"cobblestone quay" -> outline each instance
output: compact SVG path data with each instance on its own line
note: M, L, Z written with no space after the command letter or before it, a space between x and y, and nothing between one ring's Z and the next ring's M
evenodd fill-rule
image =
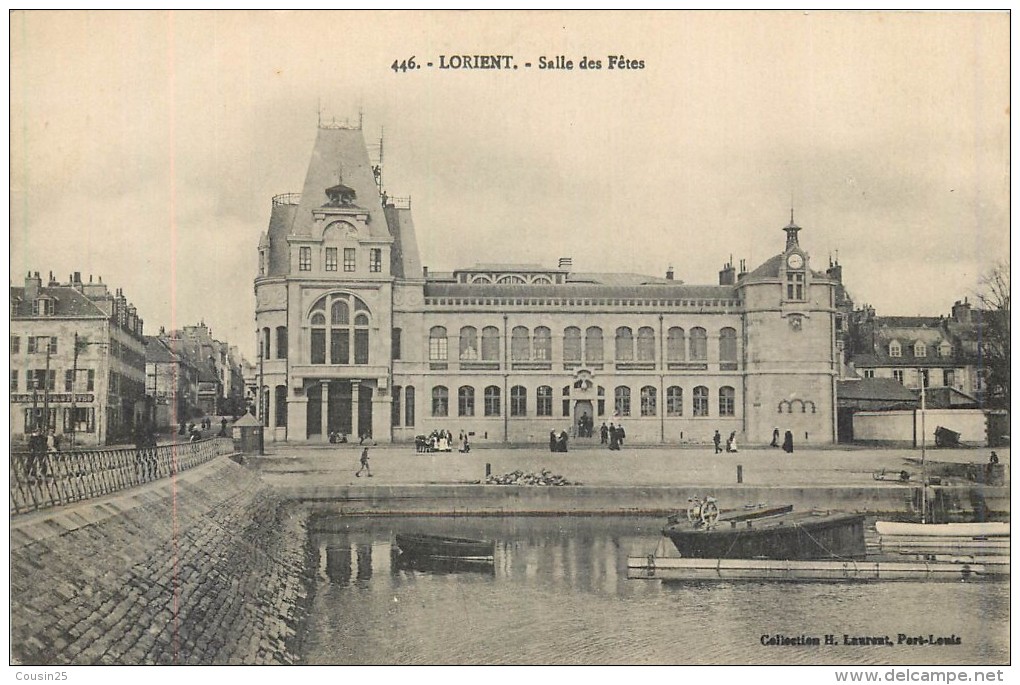
M298 634L309 589L304 575L307 536L303 516L292 516L282 501L257 476L223 455L191 470L114 495L11 518L10 533L11 661L26 664L286 664L298 661Z

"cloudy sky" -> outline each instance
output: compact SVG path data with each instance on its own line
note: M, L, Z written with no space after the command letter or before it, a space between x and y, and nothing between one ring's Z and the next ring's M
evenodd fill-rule
M385 130L385 182L392 195L411 195L423 263L437 271L489 261L555 264L558 257L573 256L575 269L663 274L669 264L686 283L711 283L730 256L753 267L782 250L791 201L815 269L837 254L852 297L889 315L946 314L953 301L973 292L980 274L1009 255L1009 23L1007 14L825 13L562 14L558 13L28 13L11 15L11 282L20 286L27 271L98 274L137 305L149 331L206 320L215 334L253 355L253 285L259 236L267 228L272 195L301 189L320 110L326 120L355 120L363 111L365 136L374 144ZM423 69L395 74L391 63L414 55L419 63L460 54L512 54L517 71ZM574 70L539 70L539 57L572 59ZM607 69L611 54L644 62L644 69ZM582 57L601 60L602 70L579 70Z

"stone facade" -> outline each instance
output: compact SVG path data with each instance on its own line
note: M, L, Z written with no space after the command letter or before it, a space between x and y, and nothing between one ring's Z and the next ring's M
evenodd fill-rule
M829 443L835 441L834 388L839 371L834 324L836 282L827 274L813 271L791 216L784 250L753 271L725 266L716 285L688 285L668 273L665 278L627 273L576 272L567 258L554 267L513 264L478 265L443 274L421 266L409 202L381 193L360 129L320 128L302 194L274 197L269 227L259 243L259 273L255 280L257 336L261 358L262 414L271 440L325 441L332 432L406 443L437 428L470 435L472 442L541 442L554 430L582 436L592 424L596 443L602 422L624 425L629 442L664 443L710 440L716 430L741 442L769 442L773 429L792 430L798 443Z

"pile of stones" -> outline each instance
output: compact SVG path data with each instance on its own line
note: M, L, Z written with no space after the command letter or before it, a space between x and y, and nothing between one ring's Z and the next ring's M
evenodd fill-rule
M581 485L576 482L571 482L561 475L551 473L548 469L543 469L540 473L526 472L518 470L502 475L490 475L485 479L484 484L503 485L521 485L554 486Z

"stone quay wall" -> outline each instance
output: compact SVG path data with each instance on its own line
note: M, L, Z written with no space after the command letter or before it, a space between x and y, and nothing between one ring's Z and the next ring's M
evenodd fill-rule
M26 664L290 664L299 660L299 636L309 591L305 518L248 470L223 455L190 471L115 495L52 510L11 518L11 662Z

